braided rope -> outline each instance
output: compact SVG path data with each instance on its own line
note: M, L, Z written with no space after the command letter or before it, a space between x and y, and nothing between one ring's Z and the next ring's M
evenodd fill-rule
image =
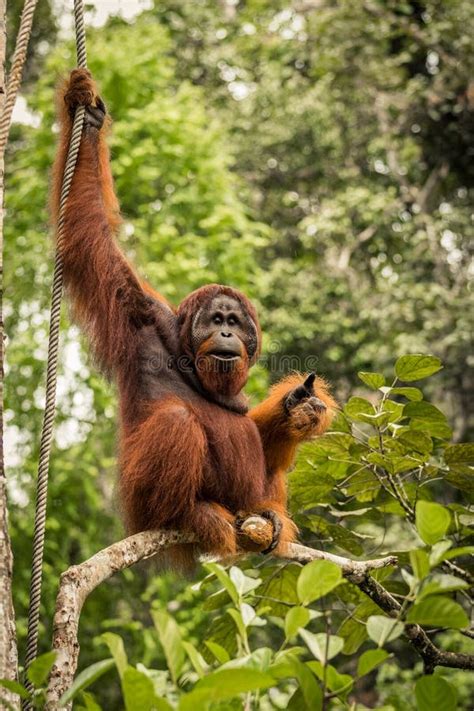
M50 328L48 346L45 406L41 437L38 471L37 492L34 531L32 572L30 587L30 600L28 618L27 646L25 664L25 670L37 656L40 603L41 599L42 573L45 533L49 466L55 414L60 319L63 282L63 267L62 258L65 218L65 209L73 178L81 141L85 109L79 106L75 114L65 167L61 192L57 234L57 239L51 302ZM76 31L77 61L78 67L83 68L87 67L83 5L82 0L74 0L74 10ZM23 709L32 709L31 705L28 701L23 705ZM26 687L31 688L27 680Z
M6 97L0 121L0 155L3 155L6 147L12 114L21 82L23 70L26 59L28 46L31 33L33 17L38 0L25 0L20 22L12 64L8 79Z

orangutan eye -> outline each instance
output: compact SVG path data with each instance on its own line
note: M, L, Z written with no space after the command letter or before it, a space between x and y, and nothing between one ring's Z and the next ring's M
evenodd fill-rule
M237 325L238 322L236 318L237 317L231 316L228 319L228 324L229 326L233 326Z
M219 325L221 325L223 321L222 317L220 315L216 314L213 318L212 320L214 324Z

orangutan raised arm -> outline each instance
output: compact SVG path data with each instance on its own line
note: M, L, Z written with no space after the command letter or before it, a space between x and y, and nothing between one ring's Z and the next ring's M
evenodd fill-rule
M119 206L114 192L104 125L106 118L105 106L98 95L95 83L86 69L73 70L67 84L59 94L60 142L53 173L51 208L54 221L58 219L60 191L75 109L80 105L86 107L83 133L75 172L66 206L62 257L64 269L64 280L71 299L75 316L88 334L97 359L106 371L113 371L133 355L136 329L150 321L150 299L131 266L118 247L115 238L120 223Z

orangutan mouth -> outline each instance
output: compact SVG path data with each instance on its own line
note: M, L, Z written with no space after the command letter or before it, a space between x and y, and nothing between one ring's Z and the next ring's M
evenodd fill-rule
M208 354L211 356L211 357L219 361L228 362L236 361L240 359L240 355L232 351L217 350Z

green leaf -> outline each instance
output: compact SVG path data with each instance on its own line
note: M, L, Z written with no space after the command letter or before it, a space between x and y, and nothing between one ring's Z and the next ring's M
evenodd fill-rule
M202 609L209 611L216 610L221 610L226 606L230 599L228 594L225 589L221 589L216 592L211 594L204 600L202 605Z
M405 405L404 410L404 416L411 418L410 428L413 430L420 430L431 436L446 439L451 437L452 433L447 421L446 417L440 410L430 403L424 401L419 402L410 402Z
M419 452L423 454L432 452L433 448L433 443L431 437L425 433L421 431L406 429L404 428L398 436L396 441L401 442L409 450L414 450L415 452Z
M258 671L268 672L273 657L273 653L271 649L267 647L259 647L253 652L242 657L237 657L231 660L220 668L220 670L228 669L243 668L255 669Z
M430 572L430 565L428 553L424 550L420 549L416 549L409 552L410 561L413 571L419 581L423 580Z
M55 651L50 651L36 658L29 667L27 673L28 678L34 686L36 688L40 688L46 680L54 664L57 654Z
M250 668L218 670L198 681L192 692L185 697L178 707L184 711L194 711L201 706L197 705L203 700L215 702L230 699L243 693L271 687L276 684L274 678L269 674Z
M240 597L235 585L226 572L222 566L216 563L205 563L204 568L215 575L219 581L227 591L235 605L238 605Z
M84 705L85 711L102 711L102 707L98 704L91 693L83 691L80 696L81 701Z
M299 633L302 638L315 658L324 664L329 660L336 656L342 649L344 645L344 641L341 637L333 635L329 636L325 633L319 633L315 634L304 629L300 629Z
M359 371L358 374L359 379L372 389L375 390L385 385L385 378L382 374L378 373L370 372Z
M310 620L310 613L306 608L299 606L293 606L288 612L285 619L285 634L287 639L289 639L297 634L300 628L304 628Z
M426 544L431 545L437 542L444 536L448 529L450 524L451 518L449 510L437 503L423 501L419 501L416 506L416 527L421 538Z
M308 708L312 708L307 705L301 688L297 687L296 689L289 699L287 705L286 704L287 711L307 711ZM318 708L321 709L321 704Z
M445 554L451 549L452 545L452 541L445 539L433 545L429 555L429 561L430 567L434 567L438 565L444 558Z
M375 407L367 400L360 397L351 397L344 407L344 411L347 416L353 420L366 422L366 416L375 416Z
M443 412L431 403L424 401L418 402L409 402L404 407L404 415L408 417L420 419L428 423L440 421L445 422L447 421L446 417Z
M354 443L354 438L349 434L337 432L330 432L327 433L310 444L310 452L317 454L324 454L331 455L337 458L338 454L343 457L346 456L350 446Z
M245 575L241 569L235 566L231 566L229 573L229 576L235 587L240 597L257 588L262 582L260 578L252 578Z
M470 464L474 464L474 443L462 443L458 444L450 445L444 450L444 456L445 460L448 465L463 463Z
M358 660L357 671L357 676L361 677L368 674L390 656L384 649L371 649L364 652Z
M474 546L465 546L453 548L443 553L439 559L438 557L438 563L441 560L451 560L451 559L467 555L474 555Z
M270 568L263 572L263 576L267 575L258 591L262 598L261 602L257 609L258 614L266 607L270 614L285 618L288 610L288 604L299 604L297 592L297 583L301 570L301 566L295 564L291 564L281 568L276 571ZM274 602L279 600L283 602Z
M344 620L338 631L339 636L343 637L345 641L344 650L344 654L354 654L368 637L365 621L371 615L379 612L378 606L369 599L367 597L364 601L357 605L353 612L353 617L349 616Z
M306 711L310 709L313 711L320 711L322 707L322 693L321 689L308 665L301 662L294 656L286 655L286 663L281 664L279 661L272 665L271 670L277 678L292 677L296 678L299 685L300 696L293 696L288 708L297 710ZM281 672L280 674L277 667L281 667ZM292 701L296 698L296 702Z
M181 641L181 636L179 628L175 620L164 610L152 610L151 615L161 643L173 681L176 683L182 668L185 658L185 653Z
M124 644L122 639L119 635L109 632L101 634L101 638L107 646L114 659L119 675L122 678L124 672L128 664L127 655L124 648Z
M254 626L261 626L262 622L262 618L257 617L255 610L251 605L243 601L240 605L240 614L245 627ZM264 620L263 624L265 624Z
M404 628L403 623L394 619L380 615L372 615L367 621L367 630L369 637L381 647L387 642L397 639L403 632Z
M274 661L272 662L268 671L277 680L286 678L292 675L293 665L295 661L298 661L298 656L305 651L302 647L292 647L276 652Z
M114 661L111 657L110 659L105 659L91 665L82 671L75 679L71 687L64 693L59 702L59 706L64 706L70 701L74 699L78 692L88 687L114 666Z
M418 595L418 601L428 596L443 593L452 592L464 589L469 588L469 583L462 579L453 575L445 574L443 575L438 575L424 584Z
M444 477L445 481L457 488L471 495L474 495L474 478L472 469L462 464L451 464L449 470Z
M427 422L421 419L414 418L411 420L410 427L414 430L418 430L422 432L428 432L431 437L435 437L439 439L449 440L453 436L453 432L451 428L447 423L440 420L436 422L431 421ZM411 403L415 405L419 403Z
M410 421L412 430L427 431L431 437L433 437L444 440L448 440L452 438L452 431L448 424L440 420L427 422L421 419L414 418Z
M351 426L349 422L345 416L341 411L337 411L335 415L331 425L331 430L334 432L351 434Z
M299 576L297 584L297 590L298 596L302 604L308 604L322 597L327 594L340 584L342 580L342 572L339 566L332 562L325 560L315 560L304 566Z
M418 711L433 711L435 708L443 711L456 711L457 707L457 693L455 688L442 677L435 674L436 675L424 676L417 680L415 688L415 692L417 707Z
M348 496L354 496L357 501L364 502L372 501L376 498L377 494L380 489L380 484L374 474L370 469L363 469L351 476L344 488Z
M461 629L468 626L469 622L467 615L461 605L451 599L440 596L431 596L421 600L421 602L415 604L409 611L407 617L407 621L412 622L431 627L447 627L455 629Z
M130 666L129 665L123 673L122 682L122 688L125 704L126 711L164 711L171 711L172 707L165 699L156 696L152 679L145 674Z
M368 637L366 629L366 625L348 616L341 626L338 631L339 635L344 638L344 653L349 654L354 654Z
M224 664L230 660L230 656L226 649L217 643L209 640L205 642L205 644L220 664Z
M227 614L231 617L234 622L236 627L239 634L243 640L247 640L247 634L245 625L240 611L233 608L227 609Z
M208 647L207 642L211 642L216 644L223 649L229 654L229 658L236 656L238 652L238 648L235 622L225 610L225 613L214 621L209 631L209 637L205 640L203 644L199 649L205 660L210 664L214 661L214 657L213 652L209 653L210 648Z
M202 657L197 650L191 643L187 641L183 641L182 644L185 651L192 665L197 673L200 677L204 676L205 672L205 668L204 663Z
M404 405L400 403L396 402L392 400L386 400L382 407L382 411L388 415L388 422L393 423L398 422L403 417Z
M443 367L440 359L434 356L430 356L417 354L401 356L397 360L395 366L395 373L400 380L407 382L418 380L428 377L439 371Z
M387 411L376 412L378 413L368 414L360 414L358 419L362 422L364 422L373 426L383 427L391 421L393 421L391 412ZM383 410L388 409L386 404ZM400 419L400 417L397 418Z
M316 676L322 681L325 679L326 685L330 690L345 694L349 693L353 685L353 679L350 675L338 673L336 669L330 664L323 665L318 661L310 661L306 664Z
M419 401L423 400L423 395L422 391L417 388L413 387L395 387L390 389L390 395L398 395L406 397L409 401Z
M18 695L22 699L30 699L30 694L26 688L20 683L14 680L4 679L0 679L0 686Z
M302 510L314 507L315 502L322 503L326 501L331 501L335 498L332 493L336 484L336 479L326 473L321 473L319 470L316 476L313 467L310 471L302 469L301 462L294 472L292 472L289 478L289 484L292 504L293 503L296 510Z
M338 524L327 524L327 531L336 545L347 550L354 555L358 556L363 554L363 547L361 544L362 536L347 528Z

